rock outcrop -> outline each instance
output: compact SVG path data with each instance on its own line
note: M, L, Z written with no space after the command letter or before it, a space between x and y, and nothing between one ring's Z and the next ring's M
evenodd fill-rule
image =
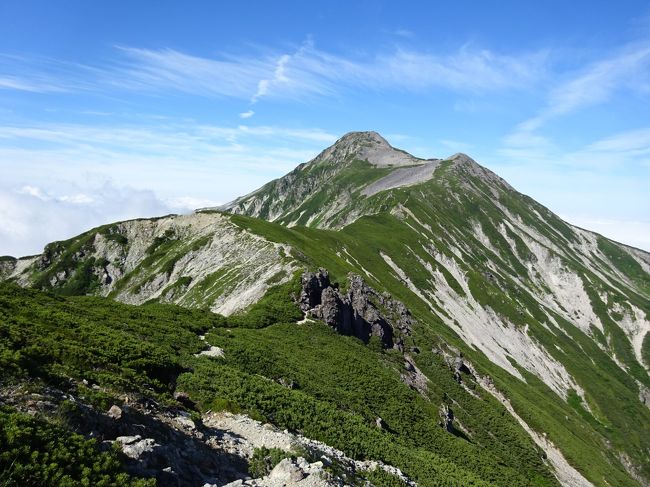
M379 293L366 284L360 276L352 273L348 274L348 293L342 293L336 284L331 284L327 269L319 269L316 273L305 272L302 277L302 289L299 301L300 307L307 315L323 321L343 335L355 336L368 344L371 337L378 337L385 348L395 347L403 351L403 342L402 337L410 335L414 319L403 303L393 299L387 293Z
M423 397L427 398L428 386L429 380L423 372L419 369L410 355L405 354L404 359L404 371L400 376L401 380L407 385L420 393Z

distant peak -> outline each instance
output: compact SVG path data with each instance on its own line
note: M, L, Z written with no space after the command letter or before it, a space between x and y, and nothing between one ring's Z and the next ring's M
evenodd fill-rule
M471 157L464 153L460 153L460 152L453 155L448 159L452 160L469 161L475 162Z
M378 133L374 131L356 131L347 133L339 139L330 147L321 153L315 160L329 160L337 162L347 160L351 157L355 159L364 160L377 167L400 166L408 166L422 163L422 160L415 157L403 151L394 148Z
M457 153L447 159L454 163L455 167L464 172L473 176L477 177L486 182L497 183L511 189L513 189L506 181L489 169L476 162L476 161L466 154L462 153Z
M349 132L340 138L334 145L341 143L360 142L373 143L388 147L391 147L389 143L378 133L374 131L352 131L354 132Z

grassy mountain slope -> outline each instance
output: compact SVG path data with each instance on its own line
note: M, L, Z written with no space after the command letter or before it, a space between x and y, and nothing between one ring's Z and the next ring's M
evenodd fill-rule
M477 434L472 443L439 429L437 403L432 403L402 383L398 375L403 362L400 354L367 347L354 338L340 336L321 323L278 323L276 312L268 312L270 326L260 329L241 328L247 320L225 319L207 312L188 310L171 305L126 306L101 297L63 297L2 283L0 287L1 338L3 401L21 404L22 398L38 392L42 397L59 390L65 399L54 406L55 412L37 414L30 427L39 436L58 428L62 447L75 450L79 434L89 433L88 407L102 413L112 404L123 404L128 396L144 396L163 404L179 407L171 395L182 390L196 401L200 410L227 408L248 413L337 446L353 457L380 459L398 466L422 485L556 485L534 444L503 411L501 405L487 394L473 408L481 414L469 417L465 425ZM469 404L479 401L459 386L445 362L429 365L444 377L431 392L431 397L455 397ZM97 476L119 471L116 455L108 463L93 442L77 452L83 462L96 463ZM25 473L29 460L17 454L18 462L8 456L0 456L0 472L11 472L16 486L37 478ZM193 356L204 347L197 334L207 332L209 342L222 346L226 354L224 361ZM299 386L289 389L279 383L280 379L293 379ZM374 423L379 414L387 425L379 430ZM28 417L11 413L20 427ZM52 444L42 445L42 455L52 454ZM66 461L52 459L63 470Z
M99 294L129 303L170 302L227 313L231 332L216 324L207 341L227 351L223 361L200 359L177 381L203 409L225 403L330 443L355 456L377 458L398 466L422 484L479 485L482 480L497 485L552 485L551 471L566 485L647 485L650 478L650 363L650 255L570 225L461 153L446 160L421 160L393 148L375 133L353 133L288 175L223 208L231 213L208 209L189 216L124 222L95 229L67 242L52 243L42 256L0 261L0 277L62 294ZM299 292L292 277L297 270L325 267L345 290L349 271L362 276L372 287L404 302L417 322L406 342L406 353L428 379L426 393L419 394L401 381L408 368L404 354L334 334L321 324L293 324L302 317L291 301ZM453 431L439 427L441 411L453 410ZM455 379L453 360L462 355L468 371ZM291 391L274 381L291 380L301 387ZM377 416L386 423L383 431L373 426Z

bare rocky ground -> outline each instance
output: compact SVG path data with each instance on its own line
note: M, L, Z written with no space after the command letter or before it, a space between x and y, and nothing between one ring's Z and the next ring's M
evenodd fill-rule
M422 183L432 178L435 170L441 161L435 160L418 166L401 168L395 170L386 176L373 183L370 184L363 189L362 194L366 196L370 196L389 189L414 185Z
M183 409L161 405L149 398L131 394L122 396L106 411L100 411L79 399L74 392L77 385L72 383L68 393L51 387L37 388L29 384L0 388L0 405L11 406L24 413L63 422L87 437L97 439L103 448L108 449L117 443L124 454L127 470L136 475L156 478L160 487L196 486L201 487L245 486L274 487L295 485L309 487L345 486L358 481L358 476L364 472L381 469L401 479L411 486L417 485L405 477L399 469L376 461L355 461L340 451L325 444L253 419L245 415L222 412L207 412L200 420ZM287 457L274 467L268 475L261 478L250 478L249 463L256 449L262 447L280 449L287 452ZM178 400L186 403L189 399L180 394Z
M285 430L281 430L269 424L264 424L247 416L228 413L208 413L204 418L204 424L208 427L222 432L222 448L229 453L244 458L251 458L256 448L277 448L291 452L300 452L308 457L311 463L303 457L284 459L267 477L232 483L229 487L240 485L251 486L301 485L308 486L331 486L346 485L351 476L358 472L363 472L381 469L399 478L409 485L416 486L399 469L377 461L359 461L351 459L341 451L318 441Z

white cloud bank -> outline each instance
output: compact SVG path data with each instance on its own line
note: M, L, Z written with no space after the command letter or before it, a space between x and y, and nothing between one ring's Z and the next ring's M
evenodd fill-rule
M45 244L52 241L67 239L93 227L115 221L187 211L187 207L180 201L163 201L151 191L136 190L128 187L117 187L109 182L97 187L80 189L69 186L74 192L65 194L53 194L42 188L34 186L25 186L21 188L0 187L0 254L19 256L41 253Z
M119 220L190 211L199 207L214 206L245 194L311 158L337 138L323 130L266 126L244 126L228 127L166 120L165 124L132 126L124 125L95 127L73 124L43 124L27 126L0 126L0 166L4 172L0 185L0 253L18 256L40 252L45 244L54 240L67 239L95 226Z

